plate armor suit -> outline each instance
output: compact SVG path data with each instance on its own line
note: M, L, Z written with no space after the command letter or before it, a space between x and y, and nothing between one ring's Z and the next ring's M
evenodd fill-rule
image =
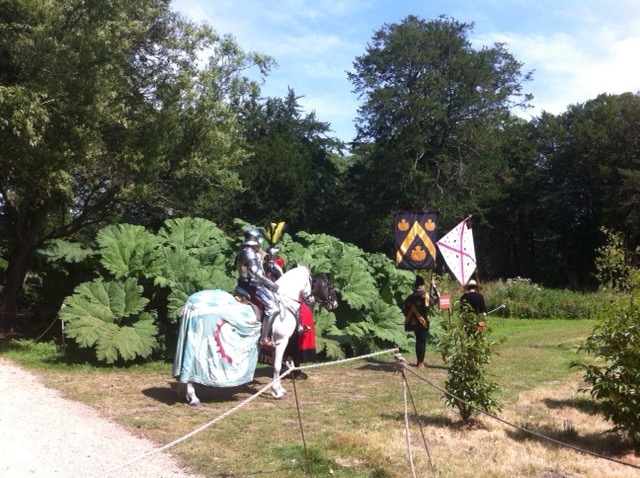
M242 248L239 253L236 260L238 275L238 286L248 292L252 298L256 300L263 309L264 313L261 342L263 344L270 344L269 337L271 331L272 324L279 312L278 302L274 294L278 290L278 286L266 276L263 270L262 265L263 258L260 253L260 245L262 241L262 237L259 231L254 228L249 228L245 233L245 238L242 244Z

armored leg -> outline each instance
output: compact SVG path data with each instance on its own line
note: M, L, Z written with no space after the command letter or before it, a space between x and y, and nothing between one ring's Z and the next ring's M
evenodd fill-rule
M262 291L263 293L259 296L264 305L264 310L262 328L262 333L260 343L263 344L271 344L270 337L274 321L276 317L280 312L275 300L269 293L264 293L267 291Z

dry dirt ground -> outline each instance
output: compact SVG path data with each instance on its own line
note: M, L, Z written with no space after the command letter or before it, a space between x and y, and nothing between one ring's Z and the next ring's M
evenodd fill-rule
M121 427L109 422L95 410L83 404L63 398L57 391L45 387L36 376L0 357L0 477L5 478L63 478L99 477L136 478L198 478L181 471L168 453L154 453L139 461L129 464L134 459L152 452L156 449L152 443L133 436Z

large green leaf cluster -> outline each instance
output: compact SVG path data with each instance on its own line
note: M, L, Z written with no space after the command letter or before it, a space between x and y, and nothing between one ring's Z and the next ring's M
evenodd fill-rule
M95 345L97 358L110 364L119 359L131 360L139 356L144 357L150 355L156 343L157 328L151 314L143 309L149 300L141 296L142 289L132 277L123 281L114 281L106 282L100 279L78 286L73 295L65 299L65 306L60 313L60 317L65 323L65 334L69 337L75 339L80 347L91 347Z
M381 254L366 253L362 249L325 234L312 234L301 232L296 235L298 241L287 243L283 246L283 252L300 263L311 263L321 271L330 273L334 284L339 294L340 302L338 309L325 320L321 313L317 326L322 330L323 340L319 340L319 350L331 357L341 357L345 354L356 354L365 353L385 347L398 346L406 350L409 345L408 339L403 327L404 319L398 305L412 286L413 274L395 268L392 261Z
M230 289L233 283L228 274L229 264L219 258L231 255L232 245L214 223L201 219L168 220L157 234L150 233L141 226L125 224L107 226L99 231L96 238L97 244L95 254L99 257L100 269L99 277L79 285L71 296L66 298L60 316L65 323L65 334L76 341L80 347L95 347L97 359L109 363L150 356L161 344L159 333L175 321L186 298L197 290L216 287ZM60 253L63 260L73 258L70 252L77 249L59 240L49 254Z
M246 223L236 219L233 235L229 235L212 222L198 218L169 219L155 235L139 225L122 224L107 226L97 233L95 250L90 252L99 260L98 276L76 287L73 294L65 299L60 315L65 324L65 333L81 347L94 349L98 360L111 363L149 357L155 352L166 354L172 346L167 341L167 331L175 328L181 309L189 295L203 289L233 290L236 280L234 261ZM397 270L389 259L380 254L369 254L354 246L327 235L299 232L295 240L286 233L279 244L288 266L312 264L316 271L330 274L339 298L339 309L330 312L319 308L315 311L318 351L326 358L338 358L394 346L408 349L409 343L403 328L404 319L397 305L412 284L413 274ZM58 241L48 251L49 258L72 262L80 256L78 244Z

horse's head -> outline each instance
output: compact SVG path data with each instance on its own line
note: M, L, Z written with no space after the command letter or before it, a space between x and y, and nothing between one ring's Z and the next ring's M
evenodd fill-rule
M301 298L308 305L312 308L317 302L330 311L337 308L338 304L333 285L328 275L324 273L320 274L313 274L314 268L310 266L297 266L284 274L275 282L280 286L278 292L282 296L287 296L293 298Z
M311 276L311 294L315 299L319 303L328 310L333 310L337 308L338 304L334 288L329 276L324 273Z

